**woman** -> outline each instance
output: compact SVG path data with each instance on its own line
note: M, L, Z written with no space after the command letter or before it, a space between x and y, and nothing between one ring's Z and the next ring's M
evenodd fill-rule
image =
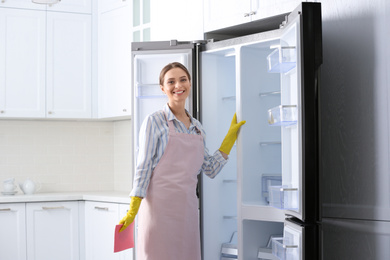
M231 149L237 137L237 131L246 121L237 123L235 114L228 133L219 150L210 156L205 145L205 133L201 124L185 110L185 102L191 91L190 75L187 69L182 64L176 62L165 65L160 74L160 88L167 96L169 101L163 109L147 116L140 129L140 145L136 173L131 195L130 209L127 214L119 223L123 225L122 230L132 223L143 199L138 226L137 260L200 260L200 238L198 222L198 203L196 195L197 175L201 171L211 178L215 177L226 163Z

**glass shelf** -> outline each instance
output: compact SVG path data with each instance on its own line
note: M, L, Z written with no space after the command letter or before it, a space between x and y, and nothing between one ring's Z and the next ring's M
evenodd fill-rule
M281 142L279 141L273 141L269 142L260 142L260 146L270 146L277 145L281 145Z
M261 97L272 96L279 95L282 93L279 91L274 91L272 92L263 92L258 95Z
M221 98L223 99L221 100L226 100L226 101L230 100L231 101L235 101L236 100L236 96L226 96Z

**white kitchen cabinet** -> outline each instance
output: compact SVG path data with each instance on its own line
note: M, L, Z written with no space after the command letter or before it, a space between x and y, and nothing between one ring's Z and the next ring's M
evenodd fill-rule
M204 0L204 31L206 32L215 30L251 21L252 12L251 8L251 4L252 0Z
M29 9L36 10L46 10L46 5L38 4L33 3L31 0L1 0L0 3L0 7L13 8Z
M92 7L90 1L80 1L78 5L76 0L61 1L58 5L47 6L50 11L9 8L0 8L0 44L0 102L0 118L92 118L92 19L90 14L83 14ZM30 2L20 2L18 8L24 3L26 7L30 7ZM81 14L69 13L70 10L81 12Z
M291 12L302 0L264 0L266 1L255 0L204 0L204 31L208 32L224 28L273 16Z
M6 203L0 205L0 259L7 260L26 260L26 251L25 212L25 203Z
M91 201L85 201L85 260L101 259L133 260L133 250L131 249L116 253L113 252L114 248L114 235L115 227L118 223L124 212L119 212L120 204L114 203L97 202Z
M91 46L92 42L91 37L91 15L69 13L53 12L47 12L47 59L46 82L47 98L46 96L47 118L91 118L92 114L92 85L91 80L92 60Z
M79 209L77 201L69 202L63 201L65 202L50 202L28 203L26 205L27 246L27 252L28 260L50 260L54 259L59 260L75 260L79 259Z
M91 0L62 0L57 3L51 5L47 5L47 10L50 11L71 12L78 13L91 14L92 10L92 5Z
M7 8L0 8L0 117L45 117L45 81L46 59L45 48L46 50L46 15L44 11L36 11Z
M98 112L99 118L128 117L131 115L131 46L132 36L131 25L132 27L131 5L130 1L124 2L112 1L112 7L117 6L121 4L119 8L99 14L98 35L98 65L98 81L99 101ZM103 10L107 10L108 6L103 6Z

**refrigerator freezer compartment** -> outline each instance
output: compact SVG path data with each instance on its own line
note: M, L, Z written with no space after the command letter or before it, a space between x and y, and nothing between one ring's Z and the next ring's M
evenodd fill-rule
M298 260L299 253L299 249L297 244L296 246L292 241L292 239L281 237L279 238L273 238L272 241L272 254L278 258L276 259L285 260Z
M281 209L288 210L297 210L298 208L297 202L298 200L298 188L293 188L286 186L270 186L269 189L269 201L271 206Z
M285 73L296 67L296 48L291 46L281 47L282 46L277 46L273 52L267 56L268 68L268 72L273 73Z
M268 121L269 125L274 126L288 126L295 125L297 122L297 106L295 105L281 105L279 106L278 106L268 110Z

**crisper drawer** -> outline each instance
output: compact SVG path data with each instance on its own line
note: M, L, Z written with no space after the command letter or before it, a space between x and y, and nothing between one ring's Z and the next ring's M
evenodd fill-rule
M272 238L272 253L277 259L284 260L306 260L317 259L318 255L318 234L316 225L311 225L303 223L298 220L294 219L286 219L284 227L283 237L278 237Z

